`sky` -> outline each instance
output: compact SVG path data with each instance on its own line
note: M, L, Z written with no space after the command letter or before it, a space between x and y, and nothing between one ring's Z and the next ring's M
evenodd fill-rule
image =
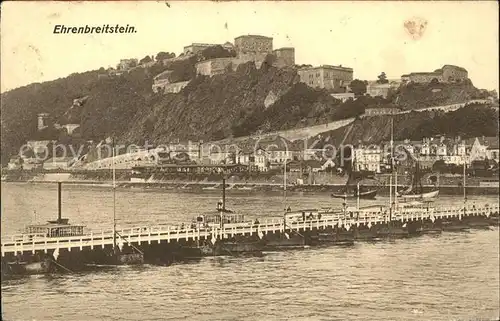
M498 90L499 69L498 52L498 5L496 1L462 2L325 2L202 2L192 1L150 2L3 2L1 8L1 92L32 83L56 79L71 74L115 65L123 58L141 58L163 51L181 53L184 46L193 42L212 43L234 42L235 36L254 34L273 37L273 48L295 47L296 64L326 64L347 66L354 68L354 78L373 81L383 70L390 79L398 79L403 74L416 71L432 71L446 64L458 65L467 69L475 87ZM57 23L69 26L132 25L138 30L132 34L53 34L54 27ZM419 21L426 25L422 33L409 33L406 21Z

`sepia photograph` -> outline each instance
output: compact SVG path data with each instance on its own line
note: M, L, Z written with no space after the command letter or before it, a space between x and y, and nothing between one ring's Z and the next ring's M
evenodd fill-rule
M499 3L492 1L175 1L5 1L0 5L1 139L1 319L11 321L183 320L500 321L499 108Z

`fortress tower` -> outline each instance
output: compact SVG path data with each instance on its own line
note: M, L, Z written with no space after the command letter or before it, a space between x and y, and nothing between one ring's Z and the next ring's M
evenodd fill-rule
M235 50L237 54L237 59L241 61L254 61L257 68L259 68L265 59L265 57L273 52L273 38L257 35L243 35L235 38L234 44Z
M274 64L276 67L280 68L294 66L295 64L295 49L292 47L283 47L285 48L280 48L273 51L274 55L276 56L276 60Z

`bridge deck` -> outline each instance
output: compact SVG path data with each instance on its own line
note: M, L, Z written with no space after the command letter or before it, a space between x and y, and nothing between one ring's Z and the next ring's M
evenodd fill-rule
M132 244L152 243L152 242L206 239L214 241L223 238L227 238L239 235L258 235L261 239L266 233L283 232L292 230L303 231L315 229L323 229L335 226L349 230L353 226L364 226L370 228L374 225L388 222L389 218L387 211L363 211L357 212L351 217L350 213L325 211L313 212L315 218L307 219L311 211L306 211L306 220L296 220L270 219L262 222L237 225L231 224L221 227L201 227L188 225L184 226L171 226L139 227L117 230L120 237L116 238L118 243L128 242ZM20 234L2 237L1 251L3 256L10 253L44 251L59 249L72 249L88 247L93 248L113 244L113 231L102 231L98 232L91 232L81 236L59 237L50 237L32 234ZM489 205L458 207L448 207L412 210L405 210L397 212L392 215L392 220L404 222L420 220L432 220L444 218L460 218L474 216L488 216L499 213L499 204Z

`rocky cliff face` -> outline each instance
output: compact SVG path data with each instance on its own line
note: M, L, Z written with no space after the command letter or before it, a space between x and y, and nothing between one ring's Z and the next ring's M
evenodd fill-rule
M443 135L449 137L455 137L459 136L463 138L486 136L498 136L499 129L498 116L498 110L493 108L478 104L473 104L452 112L446 113L439 111L411 112L394 116L394 140L402 140L406 139L415 140L421 140L425 137L431 137L437 135ZM389 141L391 136L391 116L383 115L385 116L376 116L358 119L351 124L333 131L323 133L311 139L309 145L311 146L316 141L315 148L321 148L326 144L330 144L337 147L345 140L344 144L356 144L360 142L371 144L377 144L383 141Z
M392 100L401 107L406 110L416 109L433 106L446 105L461 103L476 99L484 99L492 94L486 91L477 89L469 79L460 83L411 83L407 85L400 86L396 91L391 93Z
M219 139L232 135L231 127L246 115L265 107L264 101L270 92L279 92L289 89L296 81L296 72L292 69L278 69L274 68L257 70L253 64L249 63L239 67L237 71L211 77L199 76L195 78L178 94L169 94L159 97L150 106L140 109L133 118L127 131L122 139L129 142L140 142L144 139L156 144L168 142L173 139L188 139L195 140L202 139L206 140Z

